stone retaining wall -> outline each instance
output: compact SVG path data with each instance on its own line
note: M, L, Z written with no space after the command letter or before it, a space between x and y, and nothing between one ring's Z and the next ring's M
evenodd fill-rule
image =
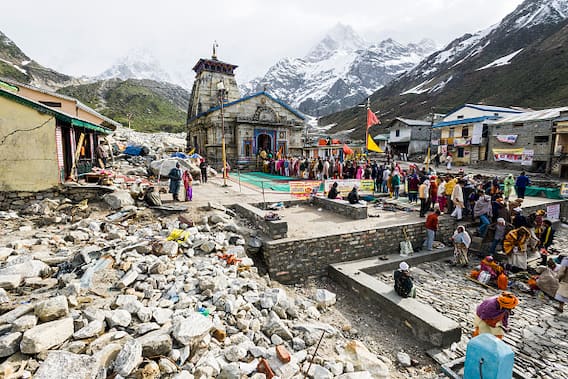
M330 264L381 255L398 254L400 249L399 243L404 239L403 230L406 230L414 248L419 248L425 239L424 218L416 222L388 227L320 237L293 240L289 238L265 242L263 246L263 253L271 278L284 282L297 282L306 277L325 275ZM437 234L436 240L447 242L456 227L456 220L446 215L440 217L440 230Z
M366 219L368 215L367 209L367 205L359 204L350 204L349 202L342 200L334 200L326 198L318 197L314 197L312 200L314 205L333 212L351 219Z
M287 237L288 226L287 222L282 220L272 221L266 221L264 218L266 211L260 209L250 204L235 204L231 206L238 213L245 217L250 221L268 237L274 240L278 240Z
M92 200L99 200L105 194L113 191L113 188L97 186L92 187L72 186L60 186L48 191L32 192L0 191L0 210L6 211L11 210L17 211L26 208L32 203L40 201L45 199L60 200L67 198L75 202L79 202L85 199Z

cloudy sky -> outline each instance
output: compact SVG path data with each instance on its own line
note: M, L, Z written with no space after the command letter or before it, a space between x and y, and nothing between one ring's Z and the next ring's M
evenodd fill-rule
M116 60L135 50L149 50L167 71L180 71L192 76L191 68L198 58L210 56L212 41L219 41L219 59L241 66L237 72L239 81L263 74L278 59L287 56L302 57L337 23L350 25L367 40L376 41L390 37L405 43L431 37L440 47L465 33L477 31L498 22L523 1L517 0L289 0L282 1L266 0L201 1L187 0L100 0L92 1L70 0L34 0L22 1L2 0L0 6L1 19L0 30L10 38L29 56L44 65L71 75L96 75L112 65Z

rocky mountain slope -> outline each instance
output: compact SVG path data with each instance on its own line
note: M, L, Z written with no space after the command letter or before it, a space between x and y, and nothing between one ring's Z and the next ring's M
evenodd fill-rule
M189 92L179 86L165 82L145 79L112 78L111 71L107 72L106 77L99 80L72 77L42 66L28 57L17 45L4 34L0 32L0 76L47 90L56 91L76 98L108 117L127 125L130 117L132 127L141 131L184 131L186 116L189 99Z
M398 78L371 96L373 110L379 110L384 122L399 116L410 117L422 117L433 109L439 114L466 102L477 102L505 106L519 106L537 108L560 106L568 104L568 0L526 0L499 23L479 32L462 36L428 57L412 70ZM352 137L357 138L364 136L364 112L359 108L353 108L320 119L320 124L338 124L329 131L334 132L355 128Z
M354 105L404 72L412 68L435 49L431 40L424 40L417 44L403 45L391 39L385 40L377 44L370 44L357 35L351 27L338 24L303 58L284 58L271 67L265 75L241 86L244 95L262 91L265 87L273 94L306 114L317 116L328 114Z

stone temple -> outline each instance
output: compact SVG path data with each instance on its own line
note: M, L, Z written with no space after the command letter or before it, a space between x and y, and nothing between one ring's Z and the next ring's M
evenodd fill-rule
M260 92L241 98L234 71L238 66L218 60L214 49L211 59L200 59L193 68L196 73L188 108L187 129L187 146L189 150L194 149L196 153L207 158L210 164L220 166L222 161L222 131L224 127L227 161L231 167L253 168L257 162L257 156L263 150L274 155L278 152L284 156L302 155L305 116L265 91ZM223 83L224 91L222 96L219 83ZM221 111L223 112L224 125L222 125ZM223 102L223 110L221 106L221 98Z

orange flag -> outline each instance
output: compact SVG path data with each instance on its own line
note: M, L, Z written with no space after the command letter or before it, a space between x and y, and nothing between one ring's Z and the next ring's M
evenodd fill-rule
M345 155L350 155L354 153L354 151L349 147L345 144L343 146L343 151Z
M368 108L367 111L367 129L372 126L375 125L380 124L380 121L376 115L372 112L370 108Z

